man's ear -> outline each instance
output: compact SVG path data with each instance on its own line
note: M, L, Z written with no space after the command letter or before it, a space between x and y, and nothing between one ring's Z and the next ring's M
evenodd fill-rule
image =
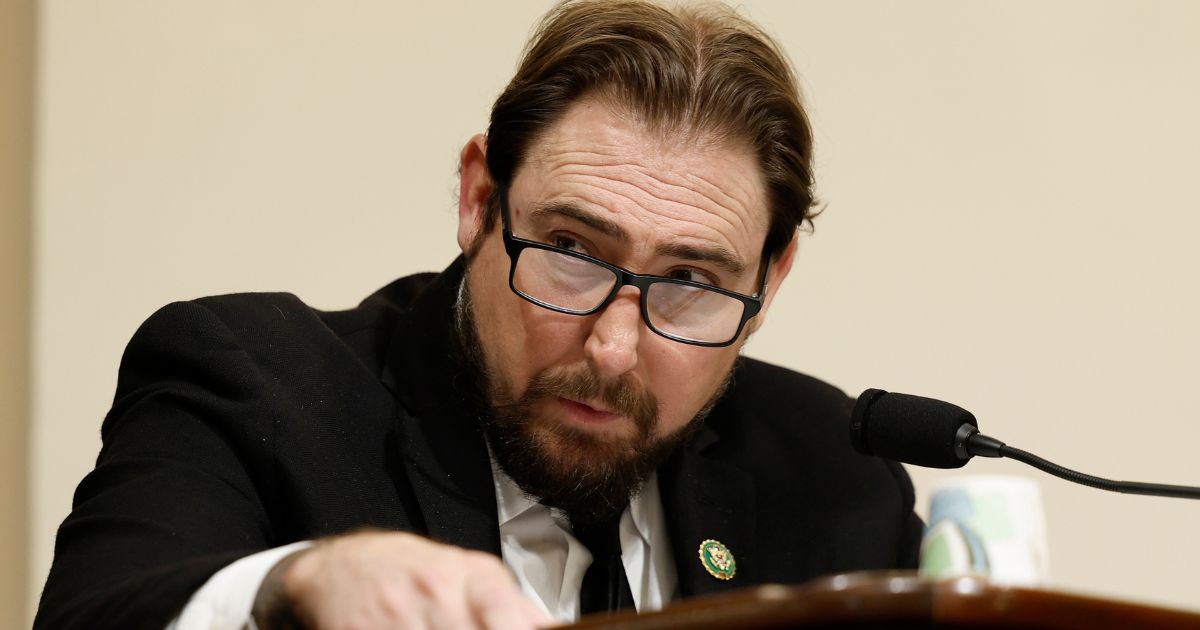
M494 187L487 167L486 154L486 135L478 134L470 139L461 151L460 160L459 222L457 240L464 254L470 255L483 229L488 209L488 201Z
M766 294L762 308L756 316L749 322L749 334L755 333L765 320L766 313L770 306L782 283L791 270L798 244L798 232L793 232L791 240L787 246L776 260L772 264L768 274Z

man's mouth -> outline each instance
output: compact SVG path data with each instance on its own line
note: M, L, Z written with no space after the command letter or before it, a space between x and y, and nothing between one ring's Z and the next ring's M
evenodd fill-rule
M559 405L566 413L569 419L577 423L591 426L611 424L625 417L610 410L600 403L592 401L584 402L559 396L556 399Z

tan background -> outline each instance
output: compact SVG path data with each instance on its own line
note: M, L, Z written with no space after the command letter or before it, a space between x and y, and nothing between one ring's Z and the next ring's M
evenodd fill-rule
M1200 95L1200 4L1185 2L746 2L744 9L781 38L803 76L817 132L820 193L828 207L763 331L747 353L823 377L854 393L868 385L945 397L975 411L987 432L1073 467L1116 478L1200 484L1193 454L1200 438L1192 384L1200 376L1195 237L1199 233ZM140 321L166 301L240 290L290 290L321 307L348 307L395 276L442 267L455 254L452 192L457 149L485 125L488 106L511 71L529 28L548 3L426 3L245 0L92 3L49 0L42 4L36 190L35 314L29 601L34 602L50 562L54 528L69 509L71 490L93 462L121 350ZM1199 609L1200 503L1104 494L1031 473L1015 462L975 462L971 471L1027 474L1040 480L1047 504L1054 585ZM924 501L931 483L952 473L913 471Z
M32 127L34 84L34 7L31 1L14 0L0 3L0 628L17 628L24 624L27 583L27 519L29 407L30 268Z

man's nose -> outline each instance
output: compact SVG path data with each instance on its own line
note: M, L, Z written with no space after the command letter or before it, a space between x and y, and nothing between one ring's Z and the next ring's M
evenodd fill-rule
M584 348L588 362L598 375L604 378L613 378L618 377L634 369L638 361L637 351L642 328L642 321L640 309L640 291L635 287L627 286L621 288L616 296L596 317Z

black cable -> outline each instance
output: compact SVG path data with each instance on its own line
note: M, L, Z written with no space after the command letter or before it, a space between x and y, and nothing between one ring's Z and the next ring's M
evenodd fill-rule
M1115 481L1089 475L1060 466L1020 449L1004 445L999 447L999 454L1003 457L1007 457L1021 462L1063 479L1098 489L1124 493L1181 498L1200 499L1200 488L1195 487L1137 482Z

